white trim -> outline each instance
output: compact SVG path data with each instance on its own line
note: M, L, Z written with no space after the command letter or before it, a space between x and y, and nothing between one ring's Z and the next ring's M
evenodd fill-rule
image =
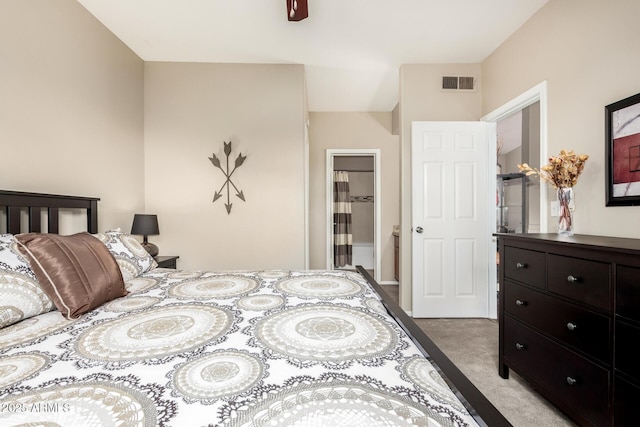
M326 269L331 270L333 269L333 259L332 255L333 237L332 210L333 190L331 182L333 178L333 150L327 148L326 153L325 190L325 202L326 218L325 216L326 248L325 259Z
M547 82L543 81L480 119L483 121L490 122L497 122L539 101L540 105L540 164L542 165L546 163L548 148L547 143L548 139L547 130L548 121L547 116L548 109L547 94ZM489 269L489 314L490 318L497 318L497 300L493 298L497 293L497 274L496 269ZM547 214L547 186L540 185L540 232L546 232L548 227ZM490 249L494 252L497 250L496 245L496 240L492 239ZM495 140L489 154L495 159ZM495 230L495 217L491 225ZM490 174L494 174L490 168ZM495 176L491 177L495 181ZM493 215L495 216L495 209Z
M303 154L304 160L303 164L305 165L304 170L304 266L305 270L309 270L310 266L310 239L309 235L310 231L309 208L310 180L309 175L310 160L309 137L309 120L307 119L304 126L304 141Z
M326 149L326 175L325 175L326 187L325 205L326 209L326 268L330 270L334 268L332 251L333 247L333 174L334 163L333 160L335 156L357 156L372 155L374 158L374 184L375 188L374 201L374 279L379 283L381 275L381 166L381 149Z

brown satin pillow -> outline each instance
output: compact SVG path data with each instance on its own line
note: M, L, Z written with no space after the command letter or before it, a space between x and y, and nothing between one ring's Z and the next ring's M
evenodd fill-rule
M51 234L30 233L15 235L19 250L28 260L42 288L53 301L60 312L68 319L74 319L104 303L127 294L120 269L116 261L104 244L88 233L84 232L67 236Z

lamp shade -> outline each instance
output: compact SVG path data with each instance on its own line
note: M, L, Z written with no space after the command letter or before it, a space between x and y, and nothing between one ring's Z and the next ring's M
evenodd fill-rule
M133 235L141 235L145 236L150 235L159 235L159 228L158 224L157 215L153 214L135 214L132 226L131 233Z

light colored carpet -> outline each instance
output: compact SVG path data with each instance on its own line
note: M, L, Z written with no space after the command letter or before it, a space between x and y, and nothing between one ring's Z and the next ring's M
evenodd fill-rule
M498 375L498 321L488 319L413 319L416 323L505 417L515 427L575 427L576 425L552 405L539 395L520 377L511 370L509 379L505 380ZM398 302L398 286L386 285L382 288Z

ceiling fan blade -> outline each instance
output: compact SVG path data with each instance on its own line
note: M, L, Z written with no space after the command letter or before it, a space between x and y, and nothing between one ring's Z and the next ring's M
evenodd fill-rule
M286 0L287 8L287 16L289 21L300 21L308 17L308 9L307 0Z

